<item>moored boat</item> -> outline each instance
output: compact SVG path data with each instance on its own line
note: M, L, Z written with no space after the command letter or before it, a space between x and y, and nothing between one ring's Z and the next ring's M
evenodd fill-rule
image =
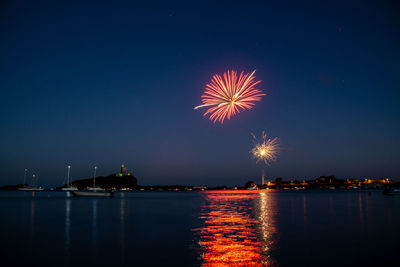
M400 197L400 188L386 188L383 190L383 194L386 195L399 195Z
M22 187L18 188L17 189L17 190L22 191L40 191L45 190L41 187L35 186L31 186L26 184L26 174L28 170L26 169L25 168L24 177L24 183ZM35 184L35 178L37 183L37 178L35 174L33 174L32 177L32 184Z
M70 178L70 170L71 166L69 165L66 167L68 168L67 177L67 182L65 187L61 188L62 191L75 191L80 190L77 187L72 185L72 178Z
M64 187L60 189L63 191L75 191L80 190L78 188L74 186L69 186L71 187Z
M41 187L34 187L28 186L24 186L19 188L16 190L23 191L40 191L45 190Z
M85 190L81 191L72 191L72 193L74 196L83 197L109 197L113 196L114 191L104 190L104 189L100 187L96 187L95 183L96 173L97 167L94 167L93 186L94 187L89 187Z
M104 190L100 191L72 191L72 193L74 196L83 197L109 197L113 196L113 192L111 191L107 191Z

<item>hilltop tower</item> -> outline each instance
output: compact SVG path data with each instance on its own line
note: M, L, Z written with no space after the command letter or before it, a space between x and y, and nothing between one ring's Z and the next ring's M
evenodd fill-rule
M125 165L121 165L121 169L120 172L123 176L127 175L127 169Z

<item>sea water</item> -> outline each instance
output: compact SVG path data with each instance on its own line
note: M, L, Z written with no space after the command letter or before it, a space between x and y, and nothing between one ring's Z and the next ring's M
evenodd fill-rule
M230 191L176 192L132 192L116 193L112 198L90 198L68 197L66 192L34 192L6 191L0 192L0 266L214 266L398 266L398 243L400 236L400 197L382 195L381 191L346 190Z

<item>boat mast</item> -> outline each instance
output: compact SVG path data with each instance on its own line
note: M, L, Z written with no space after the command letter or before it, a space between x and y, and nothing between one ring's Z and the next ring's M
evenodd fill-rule
M24 176L23 185L27 184L26 183L26 179L27 169L24 169Z
M93 183L93 187L95 187L95 180L97 167L96 165L94 168L94 176Z
M67 184L69 187L71 183L70 182L70 177L69 179L70 175L70 170L71 166L70 165L66 166L68 167L67 178Z
M35 179L36 175L34 173L32 176L32 186L35 187Z

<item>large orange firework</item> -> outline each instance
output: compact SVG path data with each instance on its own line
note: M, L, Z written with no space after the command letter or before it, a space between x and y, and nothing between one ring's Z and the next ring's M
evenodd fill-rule
M254 88L262 81L256 81L254 76L255 70L250 74L241 72L239 76L237 72L232 70L224 73L223 77L217 74L213 76L210 83L206 85L204 94L201 96L203 104L195 107L194 110L203 107L211 107L204 113L203 117L209 114L210 121L223 123L225 118L229 119L234 115L244 109L250 109L254 106L256 101L260 101L261 97L265 95L261 90Z

